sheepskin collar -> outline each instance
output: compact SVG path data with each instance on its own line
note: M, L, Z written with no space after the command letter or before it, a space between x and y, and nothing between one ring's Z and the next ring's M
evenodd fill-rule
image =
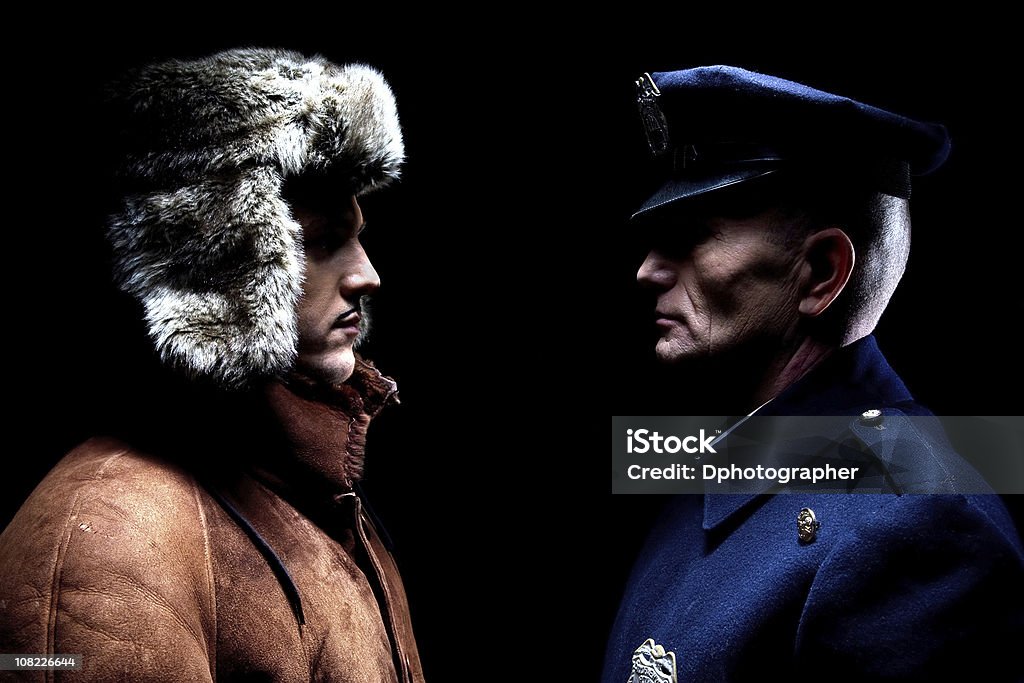
M264 394L278 432L280 448L263 451L263 457L252 469L263 480L279 490L314 489L332 495L352 490L353 484L363 476L366 436L370 420L386 405L398 402L396 382L382 374L368 361L358 359L352 378L344 384L329 387L313 384L299 378L292 378L287 382L274 382L266 387Z
M348 492L362 476L367 432L371 419L389 404L398 403L397 385L370 362L358 357L353 376L342 385L324 386L291 377L286 381L275 381L242 393L190 382L164 368L148 382L124 393L123 410L116 410L102 432L131 444L135 448L179 463L207 482L229 486L247 471L301 507L307 502L329 502L336 494Z

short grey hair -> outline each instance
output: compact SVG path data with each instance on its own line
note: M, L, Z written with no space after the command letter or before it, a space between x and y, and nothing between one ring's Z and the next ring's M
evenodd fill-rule
M811 190L782 191L774 215L769 239L794 247L810 234L828 227L837 227L847 234L855 249L855 263L850 278L843 291L821 318L829 334L844 346L870 334L877 325L904 273L909 255L911 224L908 200L874 191L829 188L812 184Z

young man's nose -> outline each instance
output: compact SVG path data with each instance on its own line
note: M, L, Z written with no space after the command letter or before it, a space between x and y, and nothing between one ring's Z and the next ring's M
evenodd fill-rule
M361 245L355 245L355 260L354 265L341 279L339 286L341 293L347 297L368 294L378 289L380 285L380 279L378 274Z

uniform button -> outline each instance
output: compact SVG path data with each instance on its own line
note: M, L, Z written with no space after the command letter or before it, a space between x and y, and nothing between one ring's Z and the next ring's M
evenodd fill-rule
M884 419L882 412L877 409L871 409L862 413L860 420L863 425L870 426L877 426L881 425Z
M798 539L801 543L812 543L816 538L817 533L821 526L816 517L812 509L803 507L798 515L797 523Z

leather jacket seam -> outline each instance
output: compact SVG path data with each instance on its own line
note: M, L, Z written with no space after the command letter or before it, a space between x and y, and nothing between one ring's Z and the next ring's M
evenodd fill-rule
M209 606L212 622L212 636L207 649L211 675L215 683L217 679L217 665L218 616L216 587L212 563L212 556L209 535L209 528L198 482L193 478L191 482L201 529L202 531L204 556L209 592Z
M56 628L57 614L59 610L59 603L64 560L72 535L72 521L77 517L81 502L81 495L76 493L73 499L65 522L61 540L55 555L51 581L50 604L47 626L47 638L45 654L55 653L56 643Z
M56 630L64 562L71 542L73 522L78 516L82 503L82 496L80 491L76 491L65 522L61 540L55 556L51 582L50 605L47 624L46 642L46 654L56 653ZM90 480L95 481L102 480L108 466L127 452L124 448L106 458L100 465Z

